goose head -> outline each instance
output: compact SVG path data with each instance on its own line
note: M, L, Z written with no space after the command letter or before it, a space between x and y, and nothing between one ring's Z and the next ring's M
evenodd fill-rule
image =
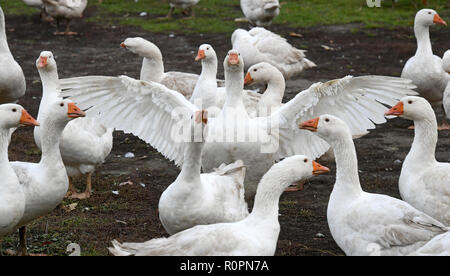
M245 77L244 83L245 85L256 84L266 84L270 82L274 76L279 70L270 64L266 62L262 62L252 66L249 68ZM281 73L280 74L282 77Z
M443 67L444 71L446 71L449 75L450 73L450 50L447 50L444 55L442 60L443 62Z
M447 25L447 23L441 18L437 12L431 9L423 9L419 11L418 11L415 18L415 24L427 27L437 24L443 25Z
M310 131L316 133L320 137L329 142L336 138L339 138L346 135L351 136L349 128L347 124L343 121L337 117L332 115L326 114L313 119L304 122L299 125L299 128Z
M7 129L14 128L21 126L39 126L39 124L22 106L15 104L4 104L0 106L0 127Z
M40 55L36 61L36 66L39 71L43 70L46 71L52 71L56 69L57 67L55 59L53 54L49 51L42 51Z
M311 158L307 156L303 155L295 155L290 157L286 158L274 165L275 168L278 168L284 172L284 175L289 176L290 180L283 184L287 186L282 188L284 189L290 185L306 179L311 177L314 175L318 175L326 173L330 171L328 167L323 166L316 162Z
M432 108L429 102L425 99L421 97L413 96L408 96L401 99L398 103L385 113L385 116L396 116L411 120L420 120L432 118L435 116Z
M148 58L151 59L162 59L162 55L160 50L156 45L149 41L141 37L135 37L133 38L128 38L120 44L122 48L128 49L130 51L142 57Z
M217 56L216 53L211 45L207 44L203 44L199 47L198 51L195 61L200 61L198 60L206 61L210 61L217 60Z
M86 114L70 100L66 99L58 99L50 103L49 103L45 110L44 120L48 123L62 125L66 125L70 121L77 118L81 117L85 117Z
M240 54L237 50L231 49L228 53L224 61L224 65L225 71L232 72L243 72L244 68L244 62Z

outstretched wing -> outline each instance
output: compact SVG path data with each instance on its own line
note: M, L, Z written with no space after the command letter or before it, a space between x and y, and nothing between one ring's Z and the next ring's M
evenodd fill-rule
M88 109L87 114L93 116L101 123L108 127L112 127L137 136L150 144L167 158L174 161L178 166L183 163L184 145L180 140L174 139L175 131L182 130L177 128L186 123L198 108L185 99L183 95L158 83L136 80L125 76L113 77L89 76L60 80L61 96L68 97L74 101L83 109Z
M319 116L323 114L329 114L339 117L347 123L354 137L366 134L368 130L375 128L375 124L386 123L384 113L388 110L386 106L393 106L401 98L407 95L416 95L418 92L412 91L415 87L410 80L395 77L375 76L365 76L357 77L347 76L343 78L322 83L313 84L309 89L301 92L272 115L272 119L278 119L280 128L280 139L279 156L284 157L296 154L305 154L317 158L327 151L329 147L327 143L311 133L298 128L299 123Z

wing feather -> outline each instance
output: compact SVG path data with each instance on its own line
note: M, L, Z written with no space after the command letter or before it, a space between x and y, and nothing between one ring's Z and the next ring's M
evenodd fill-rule
M329 147L325 141L312 136L307 132L298 130L298 124L302 122L324 114L330 114L341 118L349 125L352 135L357 136L364 134L369 130L375 128L375 124L386 123L384 113L388 110L387 106L394 106L398 100L407 95L416 95L415 87L410 80L400 78L379 76L365 76L357 77L347 76L343 78L322 83L313 84L310 88L297 94L292 100L285 104L271 116L271 120L278 119L280 128L280 138L279 157L285 157L294 154L305 154L316 158L326 152Z
M76 102L83 109L87 109L88 115L94 116L98 121L105 125L125 132L134 134L148 143L169 159L174 161L178 166L183 163L184 143L173 139L173 129L180 120L191 118L197 108L187 100L181 94L158 83L136 80L125 76L113 77L89 76L60 80L61 96L68 97ZM181 121L181 125L186 122Z

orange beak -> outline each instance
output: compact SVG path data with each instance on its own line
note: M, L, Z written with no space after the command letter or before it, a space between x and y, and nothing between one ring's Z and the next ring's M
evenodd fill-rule
M46 57L42 57L42 55L39 59L38 64L38 68L43 68L47 66L48 64L48 60L47 62L48 58Z
M318 175L322 174L327 173L331 170L330 169L326 167L321 165L318 163L314 161L312 161L313 167L313 175Z
M208 120L208 114L207 110L203 110L199 111L196 111L195 116L195 122L198 123L202 123L207 124Z
M308 130L313 132L317 132L318 122L319 124L319 117L312 119L307 121L300 124L299 128L302 129Z
M228 65L239 65L239 55L236 53L230 53L229 56L228 61Z
M124 42L123 42L119 45L123 48L126 48L126 46Z
M68 112L67 114L69 118L74 118L85 117L86 115L84 111L83 111L74 104L76 103L69 103L68 106Z
M204 59L206 57L205 52L204 50L199 50L197 55L195 59L195 61L198 61Z
M433 21L435 24L439 24L447 26L447 23L437 14L435 14Z
M385 116L391 115L394 116L398 116L403 115L404 111L404 106L403 102L398 102L397 104L385 113Z
M20 124L26 126L38 126L40 125L27 111L23 109L22 112L22 114L20 120Z
M253 83L253 80L251 76L250 72L248 72L245 77L244 82L245 85L249 85L249 84Z

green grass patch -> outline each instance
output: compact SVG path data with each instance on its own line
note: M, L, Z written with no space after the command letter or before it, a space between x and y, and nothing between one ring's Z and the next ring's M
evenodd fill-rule
M122 25L136 26L148 31L161 32L206 33L210 32L221 33L230 33L239 26L234 20L243 16L239 4L239 0L202 0L195 8L195 18L186 20L180 15L181 11L177 10L175 15L176 19L169 20L159 19L168 13L169 7L167 2L159 0L140 0L136 3L132 0L107 0L100 4L96 1L89 1L89 8L93 8L94 14L84 19L103 26ZM280 15L274 20L274 24L283 24L294 28L301 27L355 23L362 23L368 28L394 28L400 26L408 26L412 25L416 11L424 7L420 0L399 0L393 8L391 0L383 0L381 8L369 8L365 0L285 0L281 0L282 6ZM16 15L28 15L38 13L36 9L28 7L20 0L8 0L1 3L5 13ZM434 0L429 2L428 7L437 10L444 19L450 16L449 9L450 5L447 0ZM148 16L140 16L141 12L146 12Z

